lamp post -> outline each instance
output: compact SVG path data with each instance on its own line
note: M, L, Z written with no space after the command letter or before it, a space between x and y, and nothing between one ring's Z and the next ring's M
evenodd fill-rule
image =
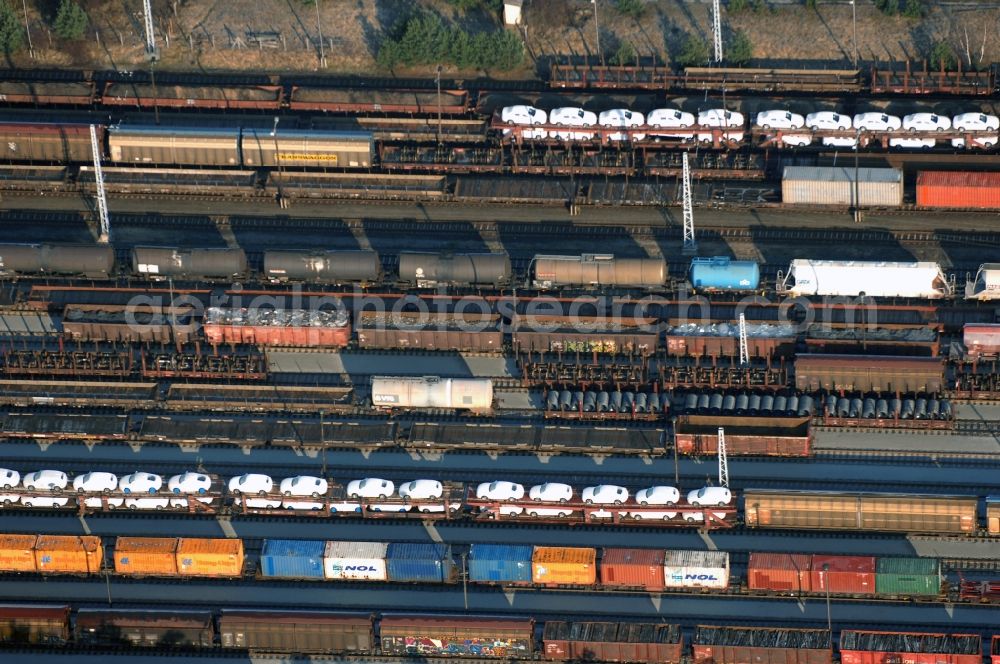
M860 198L859 167L859 154L861 133L861 129L859 128L856 135L856 141L854 145L854 176L853 180L854 200L854 207L853 211L854 223L859 224L862 222L862 216Z
M826 592L826 605L828 629L828 636L829 640L832 648L832 624L830 600L829 573L829 564L824 562L823 567L824 584Z
M315 0L316 15L319 40L320 67L325 69L326 64L323 35L321 26L320 13L320 0Z
M859 59L858 54L857 29L856 12L856 0L850 0L852 11L853 39L853 64L857 68Z
M282 189L282 178L283 174L282 170L277 134L278 126L280 118L275 115L271 135L274 145L274 157L278 172L277 194L279 207L284 208L285 206Z
M599 32L598 13L598 5L597 0L591 0L594 12L595 32L595 49L602 66L604 65L603 53L601 49Z
M436 78L435 78L437 94L437 141L439 145L442 143L442 117L441 94L441 79L442 65L438 64L436 68Z

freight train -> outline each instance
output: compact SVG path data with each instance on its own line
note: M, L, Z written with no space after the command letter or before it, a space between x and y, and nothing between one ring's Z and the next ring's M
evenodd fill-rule
M473 544L459 554L449 543L398 543L310 540L264 540L259 554L247 553L249 545L238 539L119 536L108 546L97 536L59 535L0 535L0 573L93 576L108 572L128 577L255 579L265 581L368 582L374 583L455 585L465 583L512 588L557 589L570 588L629 592L767 595L798 598L811 596L902 601L952 601L950 590L960 585L947 582L938 559L750 552L745 577L732 572L729 552L648 548L588 548L495 544Z
M214 281L259 279L273 283L362 284L389 282L417 288L459 287L499 288L517 284L509 256L503 253L453 253L400 252L397 273L391 278L382 271L379 256L375 251L265 250L261 274L251 272L245 250L233 248L134 247L131 252L131 266L116 266L115 251L110 245L0 244L0 249L0 277L28 277L48 275L81 276L93 279L111 279L120 273L153 280L182 279ZM1000 266L985 262L960 294L937 262L840 261L816 259L794 259L787 270L779 273L774 293L791 297L851 297L933 299L960 297L990 301L1000 297ZM669 277L665 258L618 258L612 254L536 255L531 259L523 285L543 291L612 288L670 295L681 286ZM752 261L737 261L724 257L694 258L689 265L687 285L705 293L744 293L767 292L761 286L760 265Z
M812 664L833 664L833 637L829 630L782 627L691 626L690 656L684 645L684 629L679 625L659 623L562 621L490 616L412 615L377 612L358 614L336 612L217 609L211 611L77 608L67 605L7 605L0 619L0 642L13 646L75 648L138 648L170 652L215 650L261 654L339 655L405 661L418 657L431 663L459 657L466 661L533 660L649 664L681 664L682 660L700 664L736 664L749 661L808 662ZM845 630L839 635L842 662L912 661L918 664L981 664L983 655L981 635ZM990 647L995 663L1000 657L1000 636L995 636Z

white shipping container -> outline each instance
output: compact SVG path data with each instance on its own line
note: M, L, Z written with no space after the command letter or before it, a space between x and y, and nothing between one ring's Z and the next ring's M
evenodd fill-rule
M894 169L864 168L857 169L857 183L855 187L855 169L851 167L805 167L789 166L784 169L782 183L782 201L788 204L854 206L856 199L862 207L881 207L890 208L899 207L903 201L903 184L902 173Z
M915 262L911 263L864 261L840 261L795 259L791 263L787 274L781 282L781 290L795 296L807 295L858 297L862 294L871 297L909 297L927 299L941 298L950 294L951 288L938 263L930 262Z
M326 579L341 580L372 580L387 581L386 556L388 544L376 542L362 542L328 541L326 545L324 556L324 574Z
M717 551L685 551L667 550L664 563L664 576L666 588L699 588L724 589L728 587L730 570L728 553Z

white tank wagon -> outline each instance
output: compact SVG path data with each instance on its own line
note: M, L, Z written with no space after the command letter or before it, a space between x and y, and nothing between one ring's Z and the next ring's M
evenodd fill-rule
M778 275L778 291L793 296L832 296L855 297L863 295L869 297L902 297L928 299L937 299L950 296L954 289L937 262L922 262L834 261L828 260L795 259L791 263L787 273Z
M984 301L1000 299L1000 263L985 263L980 266L978 271L974 280L966 281L965 292L966 299L974 299Z
M493 381L489 379L467 379L443 378L434 376L416 377L391 377L375 376L371 382L371 395L373 407L380 409L425 409L435 408L465 410L483 412L491 410L493 402Z
M538 255L534 256L534 285L538 288L550 288L562 286L606 286L656 288L664 285L668 269L663 258L617 258L610 254L585 254L578 256Z

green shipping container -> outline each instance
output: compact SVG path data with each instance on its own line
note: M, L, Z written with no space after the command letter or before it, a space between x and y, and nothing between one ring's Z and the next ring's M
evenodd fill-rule
M876 592L880 595L923 596L937 596L940 592L941 581L940 576L940 564L938 559L930 558L878 558L876 564Z

